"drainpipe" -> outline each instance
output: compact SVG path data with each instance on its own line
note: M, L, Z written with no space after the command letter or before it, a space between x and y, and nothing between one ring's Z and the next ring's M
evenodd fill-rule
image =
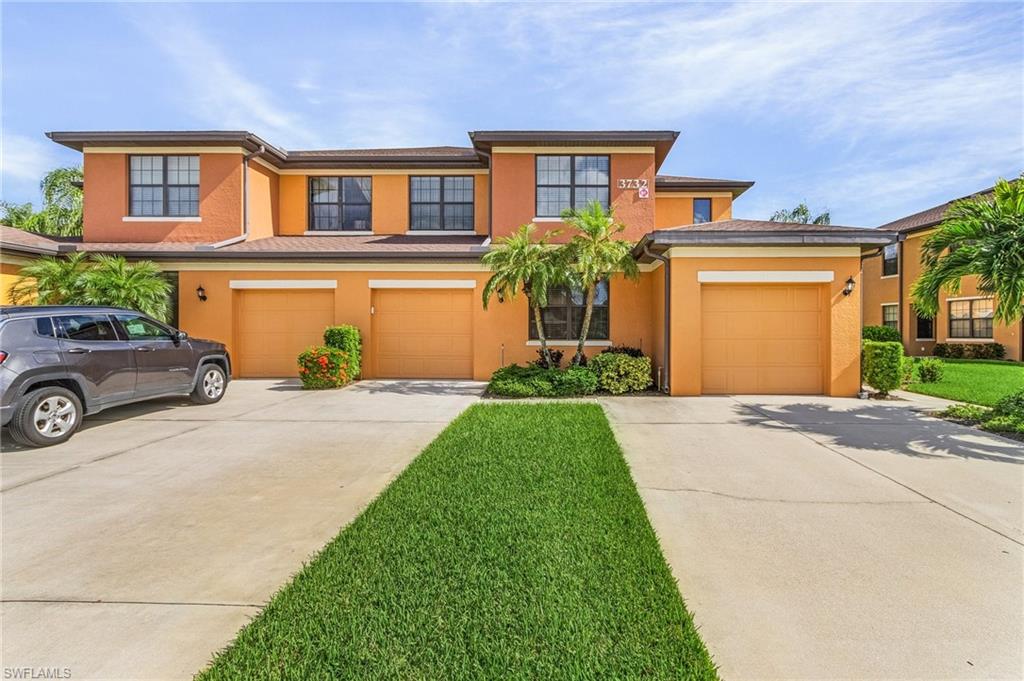
M662 391L670 395L671 367L671 327L670 323L671 309L671 266L669 258L661 254L655 254L650 250L649 243L645 241L642 251L644 255L662 262L665 271L664 318L664 332L663 347L665 371L665 379L662 386Z
M250 159L265 152L265 145L260 145L258 149L243 156L242 165L243 200L242 213L242 234L238 236L210 244L204 244L197 247L197 250L214 250L237 243L245 241L249 235L249 195L248 166Z
M493 234L493 176L492 157L490 153L477 149L477 153L487 158L488 176L488 234L484 245L490 245Z

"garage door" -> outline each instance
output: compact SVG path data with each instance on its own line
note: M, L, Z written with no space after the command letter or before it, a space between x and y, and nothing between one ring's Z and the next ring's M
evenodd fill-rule
M452 289L379 289L374 291L373 342L376 376L383 378L472 378L472 291Z
M324 329L334 323L334 290L245 290L237 292L236 323L238 347L236 359L239 375L243 377L294 377L298 375L296 359L298 354L309 346L322 343Z
M826 289L819 285L704 285L702 289L702 384L704 394L821 394L824 390L824 369L826 361L827 318Z

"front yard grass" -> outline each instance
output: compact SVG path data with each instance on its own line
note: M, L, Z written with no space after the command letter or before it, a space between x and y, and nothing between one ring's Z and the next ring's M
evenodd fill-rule
M311 679L620 678L715 679L717 673L680 597L606 417L598 404L478 404L461 415L355 520L294 578L212 663L199 679Z
M966 360L944 359L944 375L941 381L934 383L912 383L906 388L911 391L943 398L988 406L992 406L1001 398L1012 392L1024 387L1024 364L1020 363L994 360Z

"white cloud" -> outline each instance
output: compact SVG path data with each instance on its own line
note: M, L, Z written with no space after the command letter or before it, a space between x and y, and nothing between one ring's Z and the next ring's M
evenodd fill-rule
M38 139L4 131L0 140L0 194L0 200L10 196L26 197L38 195L40 182L45 174L60 164L60 158L52 143L44 139Z

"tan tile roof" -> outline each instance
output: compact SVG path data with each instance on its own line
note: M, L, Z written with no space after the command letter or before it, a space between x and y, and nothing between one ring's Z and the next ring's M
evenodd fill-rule
M56 253L60 242L46 236L4 225L0 225L0 248L14 252L43 253Z

